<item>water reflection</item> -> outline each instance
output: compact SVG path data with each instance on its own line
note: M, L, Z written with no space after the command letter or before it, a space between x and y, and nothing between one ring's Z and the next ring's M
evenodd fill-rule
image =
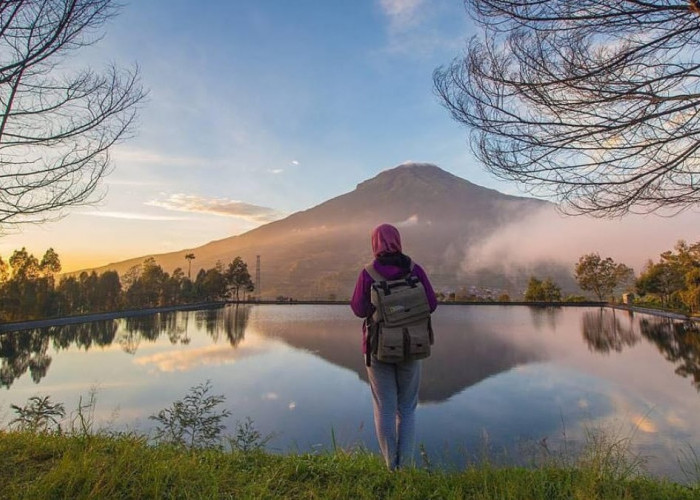
M126 353L133 355L137 352L142 342L154 342L165 334L172 345L179 344L186 345L190 343L189 324L192 314L197 328L205 330L216 343L224 336L231 346L235 347L244 339L250 313L251 305L237 305L230 307L223 307L189 313L170 312L138 317L126 318L122 320L108 320L0 333L0 386L9 388L15 380L29 371L33 381L38 384L46 375L53 358L47 353L51 345L55 351L67 350L74 346L87 352L94 346L108 347L115 343Z
M697 323L690 321L684 322L674 321L670 319L641 319L640 324L641 334L646 338L654 342L660 351L668 361L678 365L674 371L683 378L691 377L695 388L700 392L700 329Z
M606 354L612 351L621 352L624 347L631 347L638 343L641 339L638 333L635 332L634 324L628 321L624 322L620 317L621 313L615 309L603 308L597 310L584 312L582 322L582 334L589 347L592 351Z
M222 337L226 338L232 347L237 347L245 337L245 333L248 323L252 306L237 304L229 307L197 312L195 318L198 329L205 329L215 342L218 342Z
M634 346L641 341L642 337L652 342L667 361L678 365L675 370L676 374L684 378L690 377L695 388L700 392L700 328L696 321L682 321L669 318L642 315L638 322L633 321L634 315L631 311L626 313L606 308L601 308L595 311L587 311L582 316L582 335L588 346L594 352L609 354L611 351L622 352L625 348Z
M343 306L262 305L233 305L210 310L172 313L0 334L0 384L9 390L0 392L0 406L24 401L41 389L68 406L95 383L99 384L106 420L118 405L121 423L148 432L148 416L182 398L186 388L210 378L235 415L231 423L250 415L262 431L277 433L276 448L307 450L319 443L330 446L331 428L337 441L373 447L372 411L361 347L360 322ZM491 444L505 449L524 438L543 439L554 445L564 422L570 440L590 425L618 420L634 424L640 449L658 458L657 471L674 462L676 450L684 443L697 443L700 436L697 420L700 404L696 392L700 387L700 333L696 324L603 308L537 308L495 305L491 306L443 306L435 314L436 343L431 357L424 362L418 436L433 457L446 445L474 450L488 433Z
M110 346L114 340L117 329L117 323L113 320L97 322L9 332L0 334L0 387L10 387L15 380L29 371L32 379L36 383L40 382L46 375L53 359L48 353L48 349L51 345L58 351L75 346L87 351L94 346Z
M555 329L558 319L562 312L562 307L542 306L533 306L529 308L531 315L533 326L538 330L543 330L545 327L551 330Z
M163 313L147 316L0 333L0 386L10 387L16 379L28 372L35 383L40 382L51 366L52 358L48 351L51 345L57 352L75 346L87 352L94 346L106 347L116 343L126 353L135 354L142 342L153 342L165 335L171 344L189 345L190 341L190 325L193 321L196 330L205 331L215 343L225 341L235 350L245 338L253 305L236 305L186 313ZM515 343L495 325L475 324L467 316L435 325L440 335L430 358L426 360L423 380L420 394L422 403L443 401L480 381L518 366L547 359L545 351L536 345L522 345ZM636 323L632 314L608 308L599 308L582 312L581 335L592 352L608 354L636 345L644 338L654 343L668 361L677 364L676 372L679 376L692 378L694 386L700 391L700 329L696 323L644 316ZM333 317L326 319L299 317L291 313L288 320L276 321L260 317L255 325L257 334L283 341L292 347L312 353L335 365L355 371L360 379L368 381L363 357L359 355L360 343L356 322L339 321ZM535 330L555 330L562 308L528 308Z

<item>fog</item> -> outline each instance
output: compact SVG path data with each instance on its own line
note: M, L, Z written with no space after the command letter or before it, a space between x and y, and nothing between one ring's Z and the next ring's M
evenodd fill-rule
M618 219L598 219L587 216L566 216L546 208L525 219L499 230L481 243L470 247L462 264L464 271L474 271L485 268L500 269L506 272L519 268L526 268L544 261L557 261L572 268L581 256L587 253L597 252L603 257L612 257L615 261L624 263L639 273L649 259L658 260L659 254L674 247L678 240L683 239L690 243L700 240L700 213L687 211L672 217L664 217L656 215L631 215Z

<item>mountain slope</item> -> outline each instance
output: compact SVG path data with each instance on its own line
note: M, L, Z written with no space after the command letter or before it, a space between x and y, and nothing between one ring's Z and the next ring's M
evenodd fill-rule
M386 221L400 227L405 252L426 268L437 288L461 286L465 278L462 263L466 248L507 224L512 223L549 204L540 200L510 196L472 184L433 165L412 163L398 166L361 183L352 191L305 210L239 235L212 242L199 247L152 256L168 273L177 267L186 267L185 253L194 253L193 270L212 267L218 260L227 263L239 255L248 263L252 276L257 255L261 256L261 291L263 299L284 295L298 298L326 298L332 295L342 299L349 296L360 268L371 259L370 233L375 226ZM101 267L98 272L113 268L121 273L144 260L145 256Z

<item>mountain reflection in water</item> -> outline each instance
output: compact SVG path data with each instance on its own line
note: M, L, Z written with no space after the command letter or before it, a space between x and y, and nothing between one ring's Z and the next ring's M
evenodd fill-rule
M654 471L667 474L682 445L697 445L700 437L696 416L700 408L700 333L697 324L607 308L540 308L520 306L442 306L433 317L436 340L431 357L424 361L419 416L419 439L435 451L448 442L453 444L478 441L488 431L490 441L509 446L523 437L537 440L562 434L562 419L567 429L620 417L641 429L640 446L658 457ZM123 421L147 421L148 415L181 397L186 389L208 378L214 379L214 391L224 392L241 416L248 414L268 431L280 432L286 445L305 447L327 439L327 426L372 448L371 405L361 345L361 320L353 317L347 306L277 305L238 305L199 311L164 313L141 317L0 333L0 375L2 415L11 403L20 404L46 384L53 399L60 401L62 393L84 391L83 387L102 384L109 403L121 408Z

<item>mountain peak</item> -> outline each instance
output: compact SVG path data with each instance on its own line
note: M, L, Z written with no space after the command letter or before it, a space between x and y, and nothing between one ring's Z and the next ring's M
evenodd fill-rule
M449 183L458 180L464 180L458 178L452 174L431 163L409 162L405 162L395 167L382 171L374 177L365 181L357 185L357 189L366 189L372 187L380 187L389 188L397 183L401 184L410 180L416 180L429 181L432 183L436 183L444 182Z

